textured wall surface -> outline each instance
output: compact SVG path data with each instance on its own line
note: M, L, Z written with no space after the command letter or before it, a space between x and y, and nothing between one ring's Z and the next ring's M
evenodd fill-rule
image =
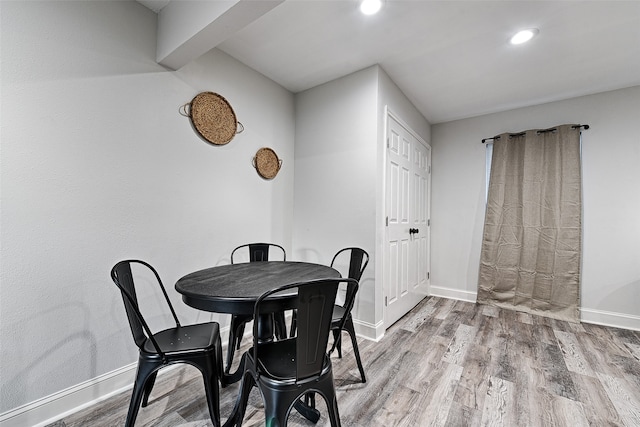
M185 324L214 317L226 325L227 317L198 313L184 305L172 286L179 277L199 268L229 262L230 249L249 240L273 240L290 249L293 187L294 95L216 49L177 71L169 71L155 63L156 14L135 2L0 2L1 7L2 86L0 308L0 413L135 362L137 358L120 297L109 277L110 268L121 258L142 258L157 267ZM221 93L231 104L246 130L224 146L211 146L193 131L189 119L180 115L178 109L203 90ZM276 179L267 182L258 176L250 161L262 146L272 147L285 162Z

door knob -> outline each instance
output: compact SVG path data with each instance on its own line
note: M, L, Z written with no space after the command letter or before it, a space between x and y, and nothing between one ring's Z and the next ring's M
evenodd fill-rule
M409 231L410 234L417 234L419 233L419 229L415 228L410 228Z

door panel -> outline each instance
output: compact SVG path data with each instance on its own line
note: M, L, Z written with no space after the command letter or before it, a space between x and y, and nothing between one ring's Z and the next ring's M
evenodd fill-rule
M386 205L387 213L385 263L385 326L388 327L405 314L427 295L429 259L429 171L430 165L429 148L391 116L388 116L388 133ZM417 233L409 232L418 229Z

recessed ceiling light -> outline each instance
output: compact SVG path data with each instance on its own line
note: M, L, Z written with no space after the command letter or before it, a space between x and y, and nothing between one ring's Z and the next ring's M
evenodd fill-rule
M513 44L521 44L526 42L530 40L539 33L539 29L531 28L533 29L528 29L520 31L513 36L509 41Z
M382 5L382 0L362 0L360 4L360 9L363 14L368 15L372 15L376 13L381 9Z

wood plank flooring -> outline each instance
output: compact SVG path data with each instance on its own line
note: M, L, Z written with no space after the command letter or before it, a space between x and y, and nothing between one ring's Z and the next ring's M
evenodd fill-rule
M368 381L365 385L359 382L359 374L347 339L343 339L343 358L332 357L342 425L364 427L417 426L503 426L507 427L566 426L640 426L640 332L611 328L588 324L575 324L472 303L429 297L388 330L380 343L358 340ZM181 367L159 377L148 407L140 409L136 426L198 427L211 425L205 400L201 377L194 367ZM128 391L67 417L47 427L104 426L123 426L130 396ZM264 426L261 398L258 391L254 388L243 426ZM238 391L237 384L221 390L221 411L224 421L232 408ZM314 425L293 410L288 425L293 427ZM323 401L319 398L318 405L323 415L317 425L329 426Z

